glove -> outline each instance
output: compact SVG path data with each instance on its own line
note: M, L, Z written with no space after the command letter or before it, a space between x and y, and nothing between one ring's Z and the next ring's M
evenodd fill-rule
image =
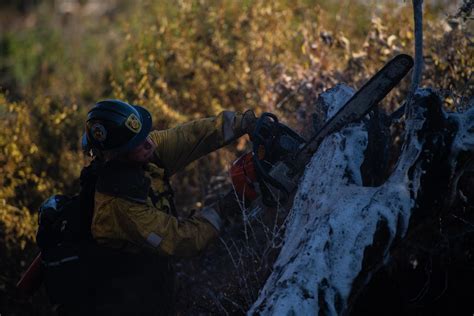
M228 223L230 218L236 217L237 215L241 214L242 208L245 208L246 206L241 204L236 197L234 190L232 188L228 193L221 197L212 201L209 198L205 204L208 205L207 208L211 208L217 212L221 219L224 223Z
M253 110L246 110L242 115L240 126L241 131L246 134L252 135L256 125L257 119Z
M224 196L217 201L218 212L226 219L233 217L238 214L241 214L242 210L246 208L246 206L241 204L239 200L237 198L233 189L232 189Z

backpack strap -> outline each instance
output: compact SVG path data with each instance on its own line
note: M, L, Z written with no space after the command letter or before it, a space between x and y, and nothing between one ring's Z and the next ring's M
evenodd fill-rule
M91 227L94 209L94 205L95 189L97 181L99 171L102 166L103 162L96 158L95 158L90 164L82 169L80 176L80 190L79 194L80 212L80 230L82 234L84 239L92 240Z
M150 187L150 180L146 177L143 169L140 165L114 160L112 161L106 162L99 172L99 174L96 186L96 191L102 193L123 198L140 203L146 203Z
M154 162L159 168L163 169L164 173L163 176L163 180L167 189L160 193L156 194L150 190L150 196L154 204L162 198L166 198L170 205L170 212L172 216L178 216L178 215L174 201L174 191L171 185L170 180L170 174L169 169L167 169L159 156L154 152Z

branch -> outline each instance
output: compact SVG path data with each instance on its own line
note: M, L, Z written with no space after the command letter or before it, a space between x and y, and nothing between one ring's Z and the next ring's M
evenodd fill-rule
M422 23L423 13L423 0L413 0L414 11L415 31L415 62L412 82L412 86L411 88L413 94L418 87L421 81L422 72L423 68L423 27Z
M423 0L413 0L414 17L415 39L415 61L414 70L412 76L412 81L410 90L407 98L405 111L405 115L406 119L411 118L413 114L413 110L412 99L415 93L418 88L421 81L424 62L423 61L423 25L422 21L423 15Z

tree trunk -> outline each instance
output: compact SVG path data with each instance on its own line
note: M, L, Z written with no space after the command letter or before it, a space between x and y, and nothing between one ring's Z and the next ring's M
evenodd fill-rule
M377 175L372 175L368 184L380 184L376 187L366 187L367 178L362 176L361 167L368 158L364 156L369 140L366 126L362 123L355 123L327 137L314 155L302 178L287 220L284 244L274 266L273 271L248 314L281 315L325 315L348 314L360 293L375 272L390 259L390 251L401 245L409 226L421 221L433 212L440 212L447 207L445 197L454 195L453 181L471 164L474 147L474 108L462 114L447 114L442 111L440 99L430 90L419 90L413 99L413 115L406 123L406 140L396 166L394 170L384 183L377 183ZM347 87L339 86L322 94L321 98L332 103L325 108L332 109L342 106L350 96ZM385 158L385 149L381 148L379 160L372 156L377 153L376 146L369 144L369 158L373 160L365 169L380 173L381 168L376 166Z

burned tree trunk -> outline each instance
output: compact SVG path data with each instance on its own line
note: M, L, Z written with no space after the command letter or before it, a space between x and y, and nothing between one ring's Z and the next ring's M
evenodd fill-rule
M368 142L367 127L362 123L352 124L341 131L327 137L313 157L302 179L286 224L285 242L273 270L249 314L283 315L290 314L300 315L317 314L324 315L349 314L371 278L405 242L406 233L425 219L444 211L453 200L449 198L456 195L456 182L472 163L474 147L474 108L462 114L447 114L442 111L441 102L432 90L423 90L414 95L412 115L406 123L406 140L395 169L385 182L375 187L364 186L361 171ZM322 99L331 100L331 107L341 107L349 96L346 90L339 86L322 95Z
M364 154L365 158L363 163L361 166L361 172L364 186L377 186L382 184L388 177L391 139L390 126L390 119L381 108L376 107L369 115L370 117L366 125L368 136L368 143Z

